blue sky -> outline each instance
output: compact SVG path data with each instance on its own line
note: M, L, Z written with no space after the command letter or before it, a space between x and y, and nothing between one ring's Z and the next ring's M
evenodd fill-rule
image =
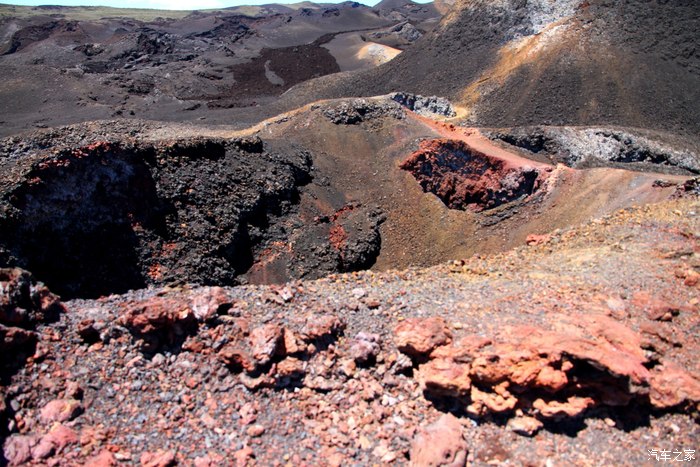
M106 6L128 8L144 8L178 10L185 10L219 8L241 5L255 5L271 3L294 3L301 0L282 1L270 0L13 0L0 0L0 3L9 3L17 5L28 5L32 6L41 5L88 6ZM375 5L380 0L357 0L367 5ZM338 3L343 0L318 0L319 3ZM427 0L418 0L418 3L425 3Z

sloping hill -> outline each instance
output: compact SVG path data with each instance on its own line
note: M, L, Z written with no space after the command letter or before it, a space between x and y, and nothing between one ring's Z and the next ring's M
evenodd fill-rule
M513 0L461 0L433 31L396 59L379 68L355 74L329 76L300 86L288 93L287 99L295 104L314 98L381 94L397 90L446 96L465 106L470 123L482 126L513 126L535 124L611 124L669 130L691 134L700 131L700 35L700 4L690 0L612 2L600 0L582 1L577 0L520 2Z

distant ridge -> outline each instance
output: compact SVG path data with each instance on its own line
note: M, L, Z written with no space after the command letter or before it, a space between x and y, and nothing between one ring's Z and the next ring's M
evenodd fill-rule
M520 2L515 0L459 0L436 28L395 59L379 68L352 75L330 76L300 86L289 93L288 99L297 103L314 98L381 94L399 90L446 96L466 107L472 123L485 126L510 126L540 124L612 124L679 131L690 134L700 133L700 26L700 3L693 0L632 0L621 2L594 0L583 2L577 0ZM384 0L392 5L402 0Z

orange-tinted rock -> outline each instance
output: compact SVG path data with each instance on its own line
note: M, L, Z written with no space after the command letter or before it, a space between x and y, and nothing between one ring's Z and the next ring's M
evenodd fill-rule
M545 402L543 399L538 399L533 402L533 407L538 410L540 416L549 419L558 419L576 417L582 414L590 407L594 405L595 401L589 397L580 397L572 396L567 399L566 402L554 401Z
M647 292L639 292L634 295L632 302L633 304L643 309L646 313L648 319L662 321L671 321L673 317L678 315L683 307L677 305L655 296Z
M140 462L142 467L170 467L176 465L176 461L175 454L171 451L160 450L155 452L144 452L140 458Z
M304 351L306 346L301 343L299 338L295 334L294 332L287 328L283 328L283 337L284 353L288 355L298 353Z
M471 386L471 380L469 376L469 365L457 363L448 359L433 359L419 367L417 378L421 385L424 391L433 395L461 398L469 395Z
M652 405L659 408L670 408L688 402L695 404L700 403L700 382L685 371L673 364L669 363L665 363L659 367L655 367L651 377L651 388L649 396Z
M540 245L545 244L551 239L551 235L547 234L541 235L535 234L531 234L526 237L526 244L529 246L536 246Z
M394 329L394 340L397 347L401 352L413 357L422 357L426 356L435 349L440 346L447 345L452 342L452 335L444 320L439 317L431 317L423 319L416 318L403 321Z
M230 305L231 301L225 290L221 287L204 287L193 293L190 305L196 319L202 322L207 321L216 316L222 306Z
M251 351L251 355L256 362L258 366L264 366L268 364L273 356L281 350L283 350L283 332L281 327L276 324L266 324L266 325L253 329L250 334L249 339Z
M518 400L515 396L508 391L508 383L504 382L492 388L494 392L487 392L482 390L475 386L471 386L471 403L467 409L472 414L480 416L489 413L500 413L509 412L516 408Z
M509 420L507 425L510 430L518 434L525 436L534 436L543 426L542 422L533 417L525 416L517 417Z
M462 427L458 420L452 414L445 414L434 423L420 429L412 443L410 453L410 465L416 467L430 466L461 467L466 465L468 451L467 444L463 438Z
M195 314L187 302L178 297L173 298L163 297L155 297L149 300L137 304L128 308L125 313L120 319L121 324L138 336L159 333L164 333L168 335L172 333L182 333L185 327L191 326L195 321Z
M8 438L4 445L3 452L4 456L7 461L9 466L17 466L22 465L32 459L32 448L36 445L37 441L36 438L22 435L16 435Z
M118 463L113 453L105 449L96 456L90 459L85 463L84 467L117 467Z
M50 402L43 407L40 413L40 418L43 423L64 422L71 420L78 416L83 410L81 403L79 401L71 399L57 399Z
M337 335L345 329L346 325L343 321L336 316L330 315L323 315L319 316L310 316L301 334L302 339L306 341L311 341Z
M276 376L279 378L298 378L303 376L305 372L304 367L304 362L296 358L289 357L276 364Z

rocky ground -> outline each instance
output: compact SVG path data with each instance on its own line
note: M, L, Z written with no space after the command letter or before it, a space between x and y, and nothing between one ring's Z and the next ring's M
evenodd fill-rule
M4 456L10 464L164 465L288 465L360 465L411 462L415 465L484 465L494 463L639 465L650 461L648 449L680 451L684 457L697 448L700 390L698 361L698 235L700 206L696 198L687 198L618 212L580 227L555 231L507 253L453 262L430 269L334 276L318 281L273 286L156 288L93 300L59 301L24 272L3 270L4 429L12 432L4 442Z
M174 466L255 465L653 465L661 461L696 462L700 436L700 244L700 144L697 137L696 5L690 1L439 1L435 6L384 0L372 9L359 4L240 7L216 11L170 13L84 8L0 6L0 104L0 415L0 465Z

